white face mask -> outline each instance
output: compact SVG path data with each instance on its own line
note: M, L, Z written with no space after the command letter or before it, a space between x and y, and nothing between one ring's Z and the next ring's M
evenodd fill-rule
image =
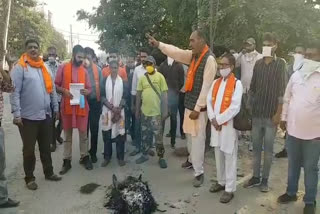
M272 48L274 47L267 46L263 46L262 53L263 57L272 57Z
M320 62L314 61L315 60L304 59L303 62L303 64L301 68L298 72L302 75L303 79L306 80L315 72L320 72Z
M54 63L56 59L55 57L50 56L49 58L48 56L48 60L50 63Z
M175 60L169 57L167 57L168 65L171 66L172 66L172 65L174 61Z
M222 77L226 77L230 74L231 70L231 68L227 68L223 69L220 69L220 73Z
M293 55L294 59L293 70L296 71L300 69L303 63L304 57L304 55L300 54L295 54Z

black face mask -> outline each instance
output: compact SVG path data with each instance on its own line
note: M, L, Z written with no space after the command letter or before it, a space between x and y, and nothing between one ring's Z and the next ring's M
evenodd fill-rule
M82 60L80 61L76 61L75 59L74 64L75 65L78 67L82 65L83 61Z

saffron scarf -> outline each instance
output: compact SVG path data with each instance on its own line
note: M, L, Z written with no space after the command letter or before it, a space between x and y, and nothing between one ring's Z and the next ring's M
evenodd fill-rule
M70 89L70 83L72 83L72 62L68 62L64 67L63 78L64 82L63 87L68 90ZM70 98L65 97L64 100L64 113L67 115L72 115L72 107L70 103ZM78 69L78 83L83 83L85 86L85 70L83 66L81 65ZM85 116L87 115L86 108L80 108L80 105L76 105L76 115L79 116Z
M202 51L200 55L200 56L196 62L196 58L194 55L193 57L190 65L189 68L186 81L185 90L187 92L192 90L194 82L195 75L197 70L205 55L209 50L209 47L206 45Z
M43 78L47 93L50 94L53 92L53 83L51 75L47 69L42 59L41 60L40 56L38 61L36 61L30 58L27 53L24 53L20 58L18 64L25 68L27 68L27 64L28 64L32 67L36 68L40 68L42 70L42 74Z
M232 99L233 94L235 89L235 85L237 80L234 75L233 73L228 77L227 81L223 97L220 110L220 113L224 113L223 112L230 107ZM218 92L222 81L223 81L223 77L220 77L215 83L213 88L212 95L212 104L213 108L214 108ZM223 124L223 125L227 125L227 122Z

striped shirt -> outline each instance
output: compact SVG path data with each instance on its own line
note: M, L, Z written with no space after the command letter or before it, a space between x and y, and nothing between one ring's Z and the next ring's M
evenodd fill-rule
M256 118L271 118L275 115L277 111L278 105L282 103L287 81L287 68L285 60L279 57L275 57L270 64L266 64L263 59L258 60L254 66L253 75L252 81L250 87L250 93L252 96L252 116Z

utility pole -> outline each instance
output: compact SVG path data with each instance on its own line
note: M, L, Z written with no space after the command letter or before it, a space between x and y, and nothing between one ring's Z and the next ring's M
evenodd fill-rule
M6 62L7 48L7 41L8 35L9 25L11 10L11 0L7 0L7 14L4 28L3 45L3 53L0 54L3 54L2 59L2 69L4 70ZM2 79L2 75L0 75L0 79Z
M72 29L72 25L70 25L70 39L71 51L73 48L73 36Z

